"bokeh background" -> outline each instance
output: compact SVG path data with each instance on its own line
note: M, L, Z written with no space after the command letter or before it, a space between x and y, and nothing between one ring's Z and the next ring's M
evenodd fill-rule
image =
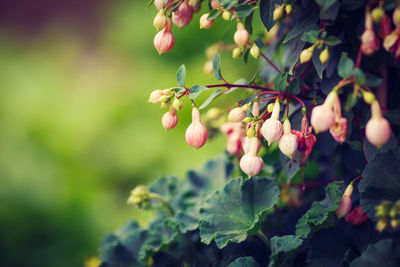
M161 125L161 116L166 111L146 102L152 90L176 86L176 71L182 63L187 65L187 85L217 83L212 77L207 76L202 72L206 47L220 39L231 43L236 24L218 20L211 30L199 30L198 13L191 24L182 30L172 29L177 43L170 53L159 56L153 46L153 38L156 32L151 23L157 11L153 6L146 8L147 1L141 0L22 0L12 1L0 0L0 254L0 266L20 266L61 267L82 266L86 258L95 255L102 237L132 218L145 225L151 213L136 210L125 203L130 190L139 184L148 182L162 175L171 174L183 175L187 169L200 165L208 158L223 152L225 143L222 136L214 138L202 149L195 151L184 141L184 132L190 121L190 105L187 101L185 107L180 113L177 129L166 133ZM229 52L222 54L222 69L225 77L232 82L241 78L250 79L257 67L254 59L247 66L240 60L232 60ZM222 107L234 103L239 96L237 92L224 100L218 100L216 104ZM209 92L200 98L199 103L207 97Z

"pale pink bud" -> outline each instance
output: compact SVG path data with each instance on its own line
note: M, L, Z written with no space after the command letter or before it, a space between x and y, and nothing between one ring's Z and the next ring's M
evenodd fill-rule
M245 46L248 43L249 39L249 35L248 31L247 31L242 23L238 23L237 25L237 29L234 35L234 40L237 45L241 47Z
M240 132L234 132L234 133L227 137L227 144L226 149L228 153L232 155L236 155L240 153L242 145L242 141L241 140L242 136Z
M368 218L367 214L362 211L360 207L361 206L358 206L352 210L345 218L346 222L347 222L353 225L359 225L366 221Z
M219 8L220 5L219 0L211 0L211 3L210 4L212 9L216 9Z
M209 60L205 62L203 66L203 72L207 75L212 75L214 73L213 64L212 60Z
M379 50L380 44L379 40L372 29L366 29L362 35L361 38L361 49L364 55L372 55L375 51Z
M167 17L165 16L163 8L162 10L161 8L155 17L153 21L153 24L155 28L159 31L163 28L165 27L167 21Z
M242 145L244 153L249 153L251 145L252 147L252 145L256 146L251 142L255 142L257 144L256 149L256 153L257 155L261 147L261 142L258 138L254 139L253 139L254 137L249 138L247 136L243 138ZM255 140L257 141L254 141Z
M279 120L280 106L279 101L276 101L270 118L265 121L262 126L261 130L262 134L267 141L269 145L274 142L279 140L283 133L283 128L282 124Z
M208 29L212 27L214 23L214 20L208 20L209 13L205 13L207 14L203 14L200 18L200 29Z
M389 123L382 115L380 106L378 101L376 99L371 105L371 117L366 126L366 136L369 142L379 148L383 146L390 139L391 133L391 128Z
M340 98L337 98L333 106L333 108L335 116L335 120L334 124L330 127L330 132L334 139L341 144L345 142L346 141L347 129L347 119L343 117L342 116L341 109L341 105L339 99Z
M176 127L178 120L177 114L176 113L176 109L172 108L170 110L163 115L162 120L162 124L165 130L167 131L172 129Z
M172 20L174 24L180 28L182 28L188 24L192 19L193 15L193 7L188 4L187 0L184 0L179 6L177 11L172 13Z
M283 124L284 132L279 141L279 148L282 153L291 159L293 158L293 156L297 150L298 146L297 136L291 132L291 125L288 119L286 119Z
M252 109L252 111L251 111L253 116L255 117L259 116L260 112L259 102L258 104L258 102L254 102Z
M165 53L169 51L173 48L175 41L173 34L171 33L171 29L172 23L170 19L167 19L166 25L165 25L164 29L157 33L154 38L154 45L157 50L160 54Z
M162 8L164 3L164 0L154 0L154 4L155 6L158 10Z
M228 121L233 122L240 122L245 118L247 110L249 109L249 104L247 104L241 107L237 107L231 110L228 115Z
M232 134L237 131L241 131L242 129L242 123L240 122L225 122L221 127L221 131L227 136L231 135Z
M187 143L191 146L197 149L202 147L206 142L208 137L208 133L206 127L201 123L200 114L199 110L197 108L193 107L192 112L192 122L188 127L185 135Z
M149 103L158 104L162 102L161 99L164 95L162 90L157 90L153 91L150 95L148 103L149 101Z
M311 116L311 124L316 132L316 133L321 132L327 131L333 124L335 120L335 115L333 110L333 106L338 97L336 91L331 91L333 92L329 93L324 103L313 108Z
M353 185L351 182L346 188L341 201L339 202L339 206L336 210L337 217L340 218L344 217L350 212L352 205L351 197L353 190Z
M246 146L248 146L248 151L240 160L240 167L242 171L246 173L249 177L256 175L262 170L263 166L263 160L259 157L257 156L259 144L260 140L256 137L251 137L253 138L248 138L246 141Z

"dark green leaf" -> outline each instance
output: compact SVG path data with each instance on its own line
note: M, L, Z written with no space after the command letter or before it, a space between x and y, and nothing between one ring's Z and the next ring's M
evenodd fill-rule
M364 139L364 143L363 146L364 150L364 154L366 158L368 161L372 160L375 155L380 152L388 151L389 150L397 147L397 140L393 133L393 131L390 138L382 147L378 148L370 143L368 140L369 139Z
M209 105L217 96L221 95L221 94L223 91L219 89L216 90L211 94L207 100L203 102L201 106L199 108L200 110L203 109Z
M242 257L238 258L234 261L227 266L229 267L259 267L259 264L251 257Z
M253 30L252 22L253 20L254 12L251 13L246 17L244 25L246 30L247 30L250 35L252 34Z
M318 31L319 33L319 27L315 24L315 17L307 15L300 18L298 22L296 20L296 22L292 30L288 33L283 41L283 45L284 44L296 37L305 32L314 31Z
M370 161L368 163L364 170L363 177L358 186L360 194L360 205L362 210L367 213L368 217L375 220L375 206L379 205L384 200L396 201L400 199L400 164L394 164L400 162L400 148L396 148L388 151L376 154L374 158Z
M268 30L269 32L276 22L276 21L273 20L273 13L275 9L275 5L277 4L281 4L281 0L261 0L260 3L260 16L263 23L267 30Z
M309 210L301 217L296 226L296 236L302 238L306 238L311 232L324 227L324 223L328 221L327 220L330 214L339 206L339 202L342 198L342 193L340 189L342 182L331 182L325 189L326 192L325 199L321 201L313 203L311 209Z
M358 96L352 93L350 93L347 98L347 100L345 106L345 111L347 112L353 108L356 104L357 102Z
M313 44L317 42L319 39L320 30L318 29L316 30L312 30L305 32L302 36L301 40L308 42Z
M338 68L338 73L342 78L346 78L350 77L353 71L354 66L354 62L349 58L348 59L347 53L343 52L342 51L341 57L339 61Z
M297 63L299 60L299 56L302 51L306 42L302 41L300 36L297 37L291 40L286 44L285 45L289 54L288 60L289 68L289 74L292 75L293 75L293 71L294 67Z
M300 82L298 78L299 77L295 77L290 83L288 87L288 91L291 93L296 95L299 94L300 90Z
M342 41L338 38L334 36L329 36L326 40L327 44L330 46L335 46L341 43Z
M354 72L354 77L356 81L360 86L365 84L366 82L366 76L363 71L358 68L356 68Z
M284 266L287 259L290 254L301 245L303 241L299 238L293 235L287 235L285 236L275 236L271 238L271 251L269 267L273 267Z
M372 88L376 87L380 85L382 81L382 77L381 79L380 77L370 73L366 73L366 83L365 83L368 87Z
M349 140L345 142L352 148L350 149L353 149L355 151L361 151L362 149L362 143L359 141L351 141Z
M400 258L399 247L395 245L392 239L385 239L373 244L369 245L359 258L355 259L350 265L350 267L375 267L379 266L392 267L398 267L400 264Z
M253 12L256 7L252 5L241 5L236 8L235 7L235 11L240 20L247 17L248 16Z
M275 183L265 178L254 177L243 182L242 178L235 179L228 183L222 191L218 191L210 196L203 205L200 211L200 236L203 243L210 244L212 240L215 240L217 247L222 248L231 242L239 243L245 240L249 234L253 232L258 225L261 218L279 199L279 189Z
M264 46L264 45L263 41L259 38L258 37L255 41L256 45L260 48L263 48Z
M316 2L320 5L321 9L321 14L325 13L331 6L335 4L337 0L316 0Z
M182 64L178 70L177 75L177 79L179 86L183 87L185 86L185 82L186 70L184 63L183 66Z
M209 17L208 15L207 20L213 20L220 14L218 9L214 9L209 13Z
M220 0L219 3L220 1L220 6L221 4L224 8L225 9L229 9L234 6L238 4L238 0Z
M221 80L222 78L220 68L220 56L218 52L217 52L214 57L213 60L213 65L214 75L216 79Z
M322 76L324 71L328 65L329 61L322 64L319 58L320 54L322 51L323 50L319 48L315 48L314 51L312 58L313 64L317 72L318 76L322 79Z
M288 76L288 73L286 72L281 72L275 77L274 82L274 87L276 91L278 91L282 92L286 90L288 84L287 80Z
M210 89L204 86L198 85L194 85L190 90L191 92L189 96L189 98L193 100L199 96L202 92L207 90Z

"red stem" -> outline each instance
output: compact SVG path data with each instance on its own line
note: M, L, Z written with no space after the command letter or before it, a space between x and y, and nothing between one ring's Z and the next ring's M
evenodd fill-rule
M299 80L301 80L311 67L312 66L312 62L311 61L301 73L299 76Z
M358 180L362 178L364 176L360 175L358 176L351 181L351 183L353 183Z
M360 49L359 49L357 58L355 68L359 68L361 63L362 55L361 45L360 44Z
M274 69L278 72L280 72L279 68L265 55L262 53L260 54Z

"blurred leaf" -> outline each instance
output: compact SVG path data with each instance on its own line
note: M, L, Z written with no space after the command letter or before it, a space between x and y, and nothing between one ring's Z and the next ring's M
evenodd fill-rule
M273 20L273 13L275 9L275 5L277 4L281 4L281 0L261 0L260 3L260 16L263 23L267 30L268 30L269 32L276 22L276 21Z
M278 91L282 92L286 90L288 84L287 80L288 76L288 73L286 72L281 72L279 73L278 73L274 80L274 87L276 91Z
M259 267L259 264L251 257L242 257L238 258L233 262L228 265L228 267Z
M259 38L258 37L255 41L256 45L260 48L263 48L264 46L264 45L263 41Z
M207 16L207 20L213 20L219 16L219 14L220 14L218 9L215 9L211 10L208 17Z
M324 71L328 65L329 61L328 61L323 64L321 62L319 58L320 54L322 51L323 50L319 48L315 48L312 57L313 64L317 72L318 76L322 79L322 76Z
M244 241L248 235L255 231L263 214L271 208L279 199L279 189L275 183L265 178L254 177L246 180L243 184L243 178L238 178L231 181L226 185L222 191L217 191L208 198L203 205L200 211L200 236L203 243L210 244L212 240L215 240L217 247L222 248L231 242L239 243Z
M220 68L220 56L218 52L217 52L214 57L213 60L213 65L214 75L216 79L221 80L222 78Z
M235 11L240 20L247 17L248 16L253 12L256 7L252 5L241 5L236 8L235 7Z
M349 93L351 94L348 94L347 100L345 106L345 111L347 112L351 110L356 104L357 102L358 96L353 93Z
M301 40L308 42L313 44L317 42L319 39L320 30L318 29L316 30L310 30L304 33L302 36Z
M334 36L328 36L328 39L327 37L326 41L329 46L335 46L342 43L342 41L338 38Z
M216 89L209 97L206 101L205 100L199 108L199 110L206 108L217 96L221 95L223 91L219 89Z
M247 30L250 35L252 34L253 30L252 21L253 23L254 12L252 12L246 17L244 25L246 30Z
M316 18L313 16L305 15L297 21L292 29L286 36L282 43L284 44L303 33L304 33L303 36L308 32L314 31L318 31L319 33L319 27L315 24Z
M382 77L381 79L380 77L370 73L366 73L366 80L365 84L369 87L374 88L380 85L382 81Z
M300 90L300 82L298 78L299 77L295 77L290 83L288 87L288 92L289 92L295 95L299 94Z
M320 5L321 9L321 13L325 13L331 6L335 4L337 0L316 0L316 2Z
M191 92L189 96L189 98L193 100L197 98L202 92L208 90L209 88L204 86L198 85L194 85L190 90Z
M373 267L380 266L391 267L395 267L399 266L400 262L400 258L399 249L391 239L386 239L378 241L376 244L370 244L360 257L354 260L350 265L350 267Z
M329 215L339 207L339 202L342 198L342 192L340 188L342 181L338 181L330 183L326 186L325 190L326 192L324 200L317 202L313 202L311 209L306 212L299 220L296 226L296 236L301 238L305 238L312 232L318 229L325 227L324 223L327 221Z
M354 72L354 77L358 85L360 85L360 86L365 84L366 82L366 76L362 70L358 68L356 68Z
M220 0L219 3L220 1L220 6L221 4L224 8L225 9L229 9L234 6L238 4L238 0Z
M269 267L273 267L284 266L289 254L291 253L301 245L303 241L299 238L293 235L287 235L285 236L275 236L271 238L271 251Z
M400 164L392 164L395 163L400 162L400 148L396 148L388 151L376 154L374 158L367 164L363 172L363 177L358 186L360 194L360 205L362 210L367 213L368 217L371 219L376 220L375 215L375 207L385 200L396 201L400 199Z
M184 64L178 69L177 75L177 79L178 83L179 86L184 87L185 85L186 68Z
M343 78L347 78L351 76L354 67L354 63L349 57L348 59L347 53L343 52L342 53L339 62L338 67L338 71L339 75Z
M363 146L364 150L364 154L366 158L368 161L372 160L375 155L380 152L388 151L389 150L397 147L397 140L393 132L392 132L389 140L380 148L378 148L370 143L366 137L364 140Z
M351 148L352 149L355 151L361 151L362 149L362 143L359 141L355 140L353 141L347 140L346 142Z

